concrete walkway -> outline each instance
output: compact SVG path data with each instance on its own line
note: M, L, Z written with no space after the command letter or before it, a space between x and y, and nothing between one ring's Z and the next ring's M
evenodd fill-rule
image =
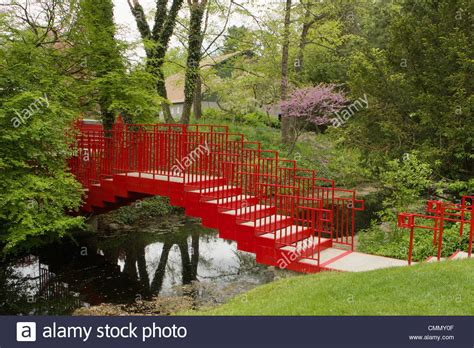
M468 258L468 253L466 252L461 251L457 253L452 257L450 258L455 260L458 259L464 259Z
M323 269L336 271L355 272L360 272L392 267L409 266L407 261L381 256L343 250L335 248L328 248L320 252L320 264ZM449 258L455 260L468 258L468 253L460 251ZM431 257L424 262L437 262L436 257ZM442 258L441 261L447 260L447 258ZM305 262L303 259L299 262ZM412 262L412 264L416 264L416 262Z
M324 269L337 271L356 272L361 272L384 268L404 266L408 265L407 261L380 256L362 253L360 252L350 252L343 250L333 248L329 248L321 251L321 264ZM329 261L334 258L337 258L333 261Z

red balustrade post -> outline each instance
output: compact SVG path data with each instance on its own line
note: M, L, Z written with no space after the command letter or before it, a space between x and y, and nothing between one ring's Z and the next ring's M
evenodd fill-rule
M445 211L444 206L440 201L437 208L437 211L439 211L439 215L440 219L439 224L438 243L437 260L439 261L441 258L442 247L443 239L444 218Z
M406 228L410 229L410 236L408 254L408 265L411 265L412 261L413 246L414 234L414 214L405 213L401 213L398 215L398 219L397 226L400 228Z
M465 196L463 197L464 205L465 207L465 202L467 198L470 198L471 199L470 212L470 233L469 238L468 253L468 257L471 257L472 255L473 240L474 234L474 199L473 201L474 196Z
M474 230L474 212L472 209L471 211L471 216L470 229L470 233L468 249L468 257L471 257L472 253L473 242Z
M464 225L465 213L466 205L466 201L465 196L463 196L461 201L461 205L460 228L460 237L462 240Z
M414 227L412 221L410 224L410 238L408 256L408 265L411 265L412 263L413 244L414 236Z

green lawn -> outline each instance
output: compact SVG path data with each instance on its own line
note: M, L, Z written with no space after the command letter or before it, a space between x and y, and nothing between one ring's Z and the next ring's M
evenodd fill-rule
M396 268L360 273L323 273L296 277L285 279L259 287L245 294L238 296L226 304L216 308L184 313L186 315L351 315L474 315L474 259L453 261Z

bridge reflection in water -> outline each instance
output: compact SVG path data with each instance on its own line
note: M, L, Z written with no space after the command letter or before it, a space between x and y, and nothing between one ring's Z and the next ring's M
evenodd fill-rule
M197 222L187 219L183 219L174 225L166 224L153 231L116 231L112 234L80 238L77 243L64 243L60 245L52 245L35 252L35 256L19 259L2 268L1 286L9 303L0 303L0 314L24 314L33 313L66 314L81 306L106 303L117 304L129 304L141 300L149 300L157 296L166 297L185 297L193 302L193 306L208 303L220 302L238 292L272 280L273 272L267 271L265 266L257 265L251 255L238 251L235 243L219 239L216 231L204 228ZM39 277L38 268L47 270L47 276ZM44 291L50 287L56 290L50 290L47 297Z

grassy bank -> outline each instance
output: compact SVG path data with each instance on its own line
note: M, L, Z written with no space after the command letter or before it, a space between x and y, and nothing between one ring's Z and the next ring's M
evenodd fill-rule
M245 294L238 296L225 305L212 309L196 312L184 313L188 315L290 315L459 315L474 315L474 259L453 261L430 264L422 264L410 267L393 268L361 273L323 273L286 279L259 287Z

